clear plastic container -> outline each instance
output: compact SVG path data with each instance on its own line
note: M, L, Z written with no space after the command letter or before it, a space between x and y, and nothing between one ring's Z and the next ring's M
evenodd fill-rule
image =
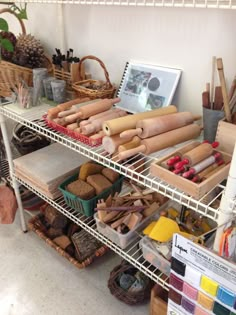
M100 221L97 212L94 216L94 217L96 221L97 229L98 231L123 249L124 249L129 245L135 240L137 239L139 235L138 235L137 231L141 231L152 221L157 220L159 216L158 213L162 210L167 208L168 202L167 202L160 207L159 207L155 213L148 217L138 224L136 228L132 230L125 234L122 234L118 232L114 229L112 228L108 225Z
M170 269L171 263L160 254L154 249L153 249L148 237L146 235L145 237L141 239L140 244L143 254L143 256L145 259L146 260L157 268L164 273L169 276L170 274Z

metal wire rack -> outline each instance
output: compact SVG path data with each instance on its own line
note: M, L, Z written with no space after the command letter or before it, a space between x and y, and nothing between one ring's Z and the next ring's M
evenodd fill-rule
M41 118L46 112L49 107L46 104L37 108L37 107L20 114L14 111L10 105L1 106L0 111L3 115L16 121L46 136L52 140L61 144L101 164L117 171L127 177L135 181L164 195L172 200L176 201L205 216L214 220L217 220L219 209L217 205L216 200L221 198L225 188L223 185L219 185L211 191L198 200L195 199L156 177L152 176L149 172L150 164L167 152L160 151L150 156L139 154L123 162L119 163L112 160L110 155L100 147L90 147L56 131L53 130L45 125L45 121ZM137 166L134 165L138 161L144 165L144 169L140 174L137 170ZM235 201L232 200L231 207L236 214L235 205Z
M129 262L145 274L155 282L160 284L163 288L167 290L169 289L167 279L168 281L168 277L162 273L155 267L145 260L142 255L142 252L139 246L139 242L142 236L137 233L137 240L130 245L124 250L122 249L107 238L97 231L96 224L93 217L87 217L69 207L65 202L62 196L54 200L51 199L46 196L37 189L36 189L21 179L16 177L17 181L32 191L63 214L88 232L98 239L107 246L120 256Z
M18 0L17 3L35 3L50 4L48 3L55 4L68 4L89 5L93 5L114 6L121 6L144 7L165 7L188 8L197 8L230 9L236 9L236 0ZM4 1L4 3L11 3L8 1Z

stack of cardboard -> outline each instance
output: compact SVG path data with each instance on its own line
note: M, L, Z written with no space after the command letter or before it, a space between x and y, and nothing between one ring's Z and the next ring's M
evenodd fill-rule
M18 158L13 161L14 162L15 172L16 176L20 178L28 183L37 189L45 195L52 199L59 197L61 193L58 189L58 187L64 180L72 175L78 171L81 164L85 163L87 160L86 158L82 157L75 152L71 150L66 148L59 144L55 143L36 151Z

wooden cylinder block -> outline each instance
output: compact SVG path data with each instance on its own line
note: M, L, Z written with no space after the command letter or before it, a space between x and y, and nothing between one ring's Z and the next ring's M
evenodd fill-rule
M130 129L136 128L136 124L139 120L153 117L165 115L177 112L177 108L175 106L171 105L166 107L146 112L138 113L133 115L129 115L125 117L115 119L104 122L103 127L105 134L109 136L121 133L123 131Z
M190 162L187 164L191 166L196 164L210 156L213 152L213 148L212 148L211 144L207 143L203 143L201 144L195 148L183 155L183 159L187 159Z

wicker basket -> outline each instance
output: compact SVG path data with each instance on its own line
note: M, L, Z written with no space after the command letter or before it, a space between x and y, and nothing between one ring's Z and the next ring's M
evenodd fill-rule
M93 255L86 259L82 262L80 262L70 255L64 250L56 244L48 237L45 235L44 230L45 229L40 220L40 218L41 214L39 214L29 220L28 225L29 230L33 231L51 247L57 251L60 255L64 257L71 263L76 267L80 269L84 268L92 263L96 257L103 256L108 250L108 248L104 245L96 250Z
M62 68L63 69L58 69L54 64L53 67L53 76L58 79L66 81L66 87L68 91L72 91L72 85L80 80L84 80L85 76L83 64L82 67L82 73L80 77L79 70L79 63L77 62L75 63L71 63L70 68L70 72L66 71Z
M81 77L82 75L82 63L86 60L88 59L95 60L99 63L104 72L106 80L104 89L97 90L89 88L87 88L82 85L89 84L96 84L102 82L99 80L92 80L92 79L80 81L77 82L72 85L73 88L76 92L78 97L89 97L90 99L105 98L113 98L114 95L116 90L115 86L112 85L109 78L109 75L105 66L103 62L98 58L94 56L89 55L84 57L80 60L79 67L79 73Z
M13 63L1 60L0 63L0 96L6 97L11 95L11 88L15 88L16 85L23 80L29 86L33 86L33 73L32 69L31 69L14 64ZM5 8L0 10L0 14L3 13L8 13L14 15L18 20L20 24L22 34L26 35L26 31L25 26L22 20L18 18L18 16L12 10ZM49 58L45 55L45 59L43 67L47 68L49 73L53 72L52 71L52 64Z
M138 271L136 268L125 261L124 261L119 265L117 266L111 271L109 280L108 281L108 286L112 295L113 295L118 299L129 305L134 305L142 303L150 299L150 296L151 290L153 286L153 282L148 278L147 277L148 282L146 287L142 290L134 293L126 291L118 285L117 279L119 279L120 274L123 273L128 273L132 271Z

